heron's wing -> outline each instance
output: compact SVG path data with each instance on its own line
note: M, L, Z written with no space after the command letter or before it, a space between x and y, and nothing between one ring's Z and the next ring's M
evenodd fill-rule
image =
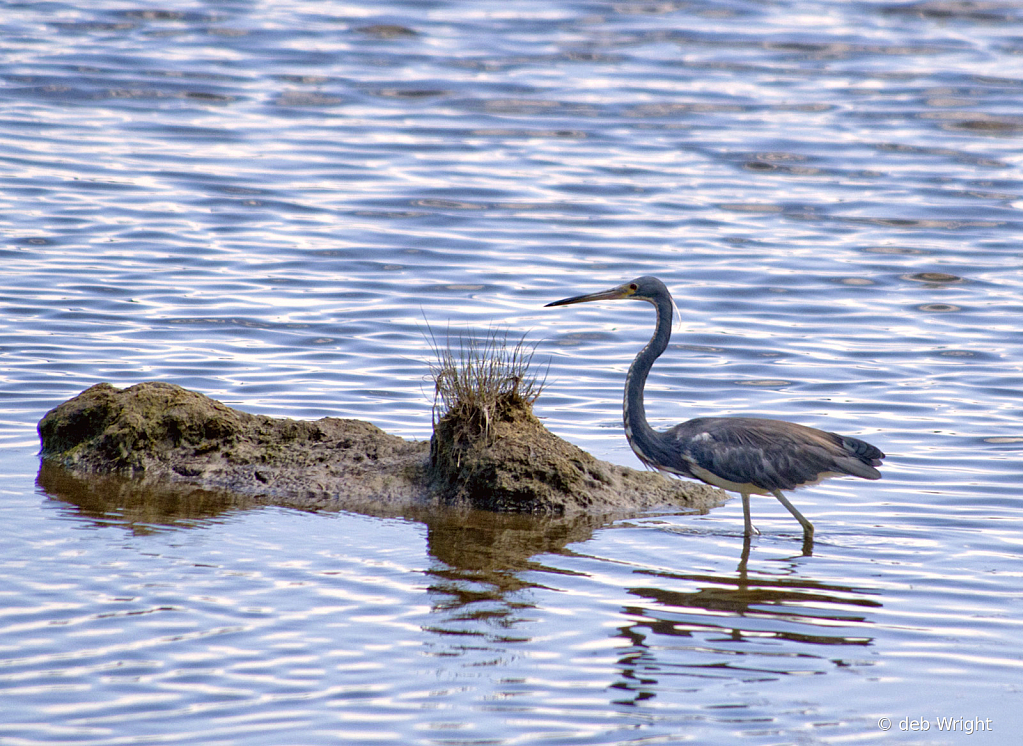
M885 454L863 441L779 420L725 417L721 418L699 418L679 425L665 433L677 454L691 471L702 470L738 485L754 485L765 490L787 490L803 485L815 483L826 477L845 474L876 480L882 475L874 468Z

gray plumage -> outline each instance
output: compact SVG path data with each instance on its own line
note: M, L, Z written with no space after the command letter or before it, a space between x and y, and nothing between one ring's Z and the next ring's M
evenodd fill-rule
M779 420L739 417L697 418L673 427L662 435L672 445L668 450L676 455L671 466L686 474L688 464L695 464L730 482L739 483L751 482L764 491L789 490L820 481L821 475L830 473L851 475L867 479L878 479L882 476L875 467L883 456L878 449L860 440Z
M830 477L846 475L869 479L882 478L878 469L885 455L878 449L862 440L779 420L743 417L713 417L692 419L662 432L652 429L646 420L643 393L647 376L654 362L666 348L670 337L673 303L669 291L658 278L646 276L603 292L567 298L546 305L555 306L602 300L631 299L652 303L657 312L655 333L631 365L627 376L623 410L626 435L632 449L644 464L668 473L694 478L742 494L746 536L753 532L748 501L751 494L773 494L802 525L807 538L812 537L813 527L781 492L813 484Z

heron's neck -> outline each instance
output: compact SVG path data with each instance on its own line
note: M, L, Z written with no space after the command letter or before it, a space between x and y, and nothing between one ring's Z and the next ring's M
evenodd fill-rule
M646 419L644 403L644 389L648 374L654 362L665 351L670 338L672 318L672 305L670 299L663 298L654 303L657 311L657 319L655 331L647 345L640 351L630 367L627 375L623 410L626 435L631 447L643 462L653 466L649 459L661 450L659 433L651 428Z

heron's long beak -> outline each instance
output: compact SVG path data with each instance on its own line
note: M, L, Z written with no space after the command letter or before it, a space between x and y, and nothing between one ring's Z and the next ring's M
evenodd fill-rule
M549 303L544 307L560 306L595 301L620 299L629 297L635 292L626 284L607 290L595 293L571 297Z

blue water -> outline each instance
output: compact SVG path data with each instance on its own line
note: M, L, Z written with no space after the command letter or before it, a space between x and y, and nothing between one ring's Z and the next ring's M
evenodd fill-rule
M5 745L174 743L629 744L676 743L1012 743L1023 722L1021 455L1023 175L1023 12L1015 2L370 2L294 3L174 2L151 9L116 3L0 3L0 260L0 521L0 739ZM654 273L672 289L682 317L647 386L647 414L658 428L698 415L749 414L778 417L867 439L888 453L882 481L834 480L791 497L817 529L813 555L802 554L800 528L773 498L753 498L756 536L744 563L738 500L700 516L667 510L610 524L429 512L391 518L167 501L166 495L50 492L37 485L36 423L47 410L93 384L169 380L251 412L301 418L356 416L410 439L430 437L432 395L425 330L506 329L535 343L548 383L534 410L550 429L604 459L639 468L622 434L620 402L626 368L653 328L649 306L623 303L544 309L548 301L605 287Z

